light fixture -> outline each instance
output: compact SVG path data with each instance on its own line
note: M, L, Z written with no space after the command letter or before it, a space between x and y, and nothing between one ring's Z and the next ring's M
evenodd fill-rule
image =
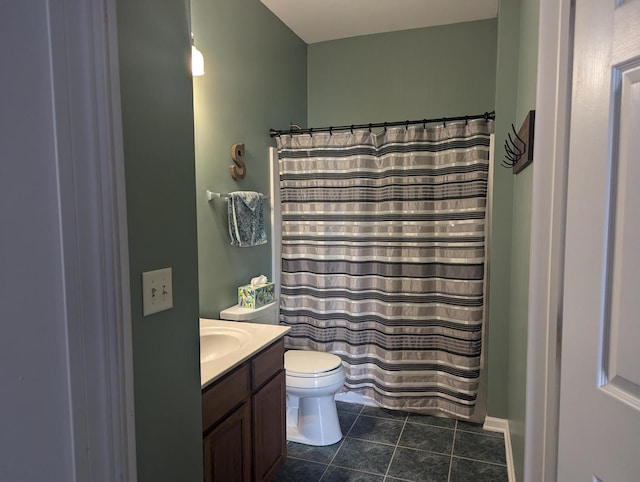
M192 76L201 76L205 74L204 67L204 59L203 55L195 46L194 36L191 32L191 56Z

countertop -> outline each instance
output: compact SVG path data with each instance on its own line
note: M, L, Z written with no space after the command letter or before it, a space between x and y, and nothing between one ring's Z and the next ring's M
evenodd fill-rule
M230 333L238 333L241 340L240 347L229 353L209 361L202 361L211 357L211 353L207 353L207 348L201 345L201 389L205 387L240 365L258 352L286 334L291 328L286 326L243 322L224 321L200 318L200 335L214 331L225 334L225 330Z

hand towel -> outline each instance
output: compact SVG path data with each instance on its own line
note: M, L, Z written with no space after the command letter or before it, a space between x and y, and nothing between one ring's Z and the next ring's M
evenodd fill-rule
M249 191L236 191L228 194L228 218L229 232L231 239L231 246L247 247L261 245L267 242L264 226L263 201L263 194Z

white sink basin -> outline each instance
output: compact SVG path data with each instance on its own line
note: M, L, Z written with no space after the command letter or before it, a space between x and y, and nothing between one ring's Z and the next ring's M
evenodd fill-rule
M249 333L243 330L233 328L221 327L208 327L201 329L200 340L201 363L213 361L239 350L249 341L250 337Z
M203 388L251 357L260 350L284 335L291 328L278 325L225 321L200 318L200 349L201 387Z

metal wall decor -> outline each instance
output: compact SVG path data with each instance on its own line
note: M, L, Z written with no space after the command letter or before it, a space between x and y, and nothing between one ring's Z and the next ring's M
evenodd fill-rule
M512 168L514 174L518 173L533 161L534 140L535 128L535 110L530 110L517 133L515 129L515 125L511 124L512 133L508 133L507 138L504 145L505 149L505 158L502 162L502 166L506 168Z

